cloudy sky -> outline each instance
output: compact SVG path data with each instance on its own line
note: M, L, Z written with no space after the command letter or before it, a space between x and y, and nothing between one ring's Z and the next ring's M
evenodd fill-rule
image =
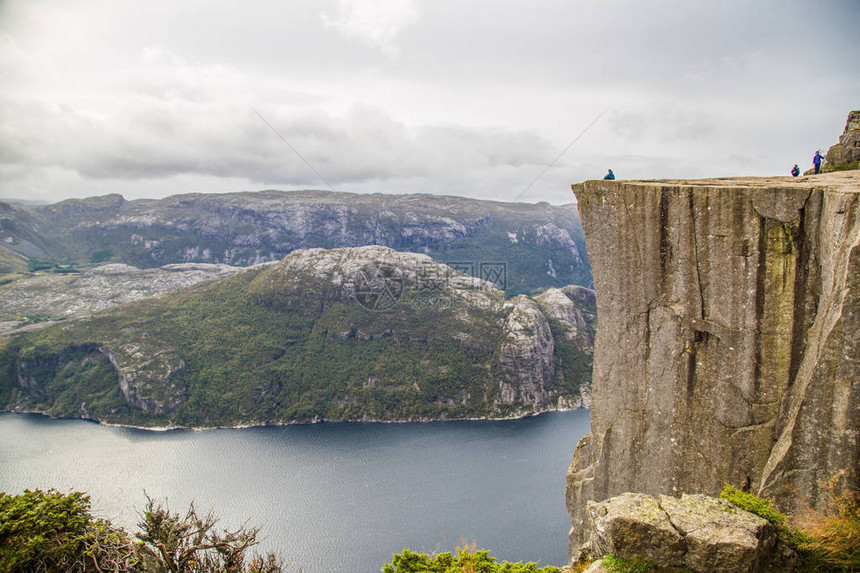
M571 202L569 183L602 177L611 167L621 179L787 174L794 162L807 169L814 151L835 144L850 109L860 109L860 0L587 0L285 0L0 0L0 198L56 200L117 192L129 198L162 197L178 193L310 188L362 192L421 192L506 200Z

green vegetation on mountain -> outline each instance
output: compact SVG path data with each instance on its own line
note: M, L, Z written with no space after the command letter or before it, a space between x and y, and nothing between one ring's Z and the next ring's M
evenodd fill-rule
M490 284L461 276L428 298L417 282L428 269L441 278L452 271L420 255L401 254L378 246L359 249L297 252L278 264L259 266L162 296L142 300L81 320L70 320L9 338L0 351L0 407L16 411L41 411L57 417L80 417L133 425L214 426L340 420L411 420L517 416L557 407L559 399L575 402L589 383L588 354L568 348L577 343L557 335L553 346L565 362L556 368L552 342L540 337L544 330L528 321L547 322L530 300L512 301ZM381 264L388 260L404 273L402 297L388 311L378 313L363 306L350 291L348 267L357 269L366 264ZM516 310L527 328L521 331L508 324Z

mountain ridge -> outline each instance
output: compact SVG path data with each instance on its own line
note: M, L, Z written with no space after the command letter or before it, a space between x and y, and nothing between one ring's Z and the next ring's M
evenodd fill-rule
M0 244L26 258L78 265L117 262L142 268L193 262L242 266L278 260L299 248L332 248L377 245L430 255L440 263L478 267L482 263L506 263L509 281L503 287L510 295L575 284L591 286L591 273L584 253L584 237L577 213L570 205L511 203L424 194L359 194L325 191L269 191L214 194L181 194L162 199L126 200L118 194L82 199L71 199L49 205L17 207L5 203L0 211Z

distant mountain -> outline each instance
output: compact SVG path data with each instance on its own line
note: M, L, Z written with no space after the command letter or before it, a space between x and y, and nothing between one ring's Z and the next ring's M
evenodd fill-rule
M143 426L211 426L290 423L323 420L418 420L518 416L555 408L588 405L596 314L594 292L578 286L547 290L535 299L522 295L510 298L493 283L462 274L423 255L398 252L382 246L356 248L296 250L280 262L229 272L179 290L117 306L83 319L73 319L9 337L0 348L0 408L11 411L38 411L61 417L78 417ZM110 265L99 273L134 276L138 271Z
M491 280L509 294L530 293L571 284L591 285L591 271L585 255L584 237L575 207L486 201L447 196L421 195L356 194L315 191L287 192L265 191L224 194L186 194L159 200L125 200L120 194L39 206L0 204L0 245L29 260L33 268L47 268L53 263L81 266L111 261L143 268L190 262L243 266L280 259L296 249L382 245L401 251L422 253L478 278ZM5 266L20 268L20 261Z

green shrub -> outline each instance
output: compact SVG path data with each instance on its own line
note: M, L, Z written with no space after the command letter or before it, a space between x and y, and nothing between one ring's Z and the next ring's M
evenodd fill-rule
M499 562L494 558L489 556L489 551L483 550L476 550L473 545L458 548L456 557L448 552L435 555L414 552L405 548L402 553L393 555L392 562L385 565L382 569L383 573L559 573L559 568L551 566L539 567L534 562L522 563Z
M112 250L108 249L104 249L93 252L90 257L90 263L101 263L110 260L113 254Z
M32 258L28 260L28 272L35 272L43 270L48 270L52 269L56 264L52 261L43 260Z
M14 496L0 493L0 572L38 571L88 572L109 568L113 571L133 571L138 562L130 536L123 529L112 526L109 521L92 518L89 497L79 492L63 494L55 490L44 492L39 489Z

